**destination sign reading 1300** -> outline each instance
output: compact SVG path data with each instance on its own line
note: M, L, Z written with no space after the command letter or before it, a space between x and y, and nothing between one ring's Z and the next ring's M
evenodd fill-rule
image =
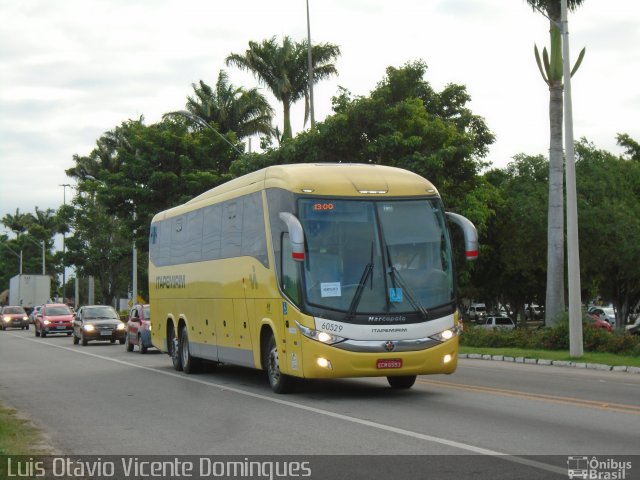
M316 211L331 211L334 209L335 205L332 203L317 203L313 205L313 210Z

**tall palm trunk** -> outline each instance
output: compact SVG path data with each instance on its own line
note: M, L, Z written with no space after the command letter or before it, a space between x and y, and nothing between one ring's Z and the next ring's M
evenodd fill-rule
M283 103L283 130L282 139L287 140L292 138L292 129L291 124L290 113L291 103L289 99L283 97L282 101Z
M564 276L565 267L564 216L564 171L563 138L563 73L562 40L560 28L561 14L561 0L526 0L528 4L546 16L550 21L550 56L545 48L541 59L536 45L535 50L536 61L543 79L549 86L550 95L549 108L550 130L549 171L547 285L545 307L545 320L548 325L556 324L559 320L560 314L565 311L565 299ZM582 4L584 0L568 0L567 6L573 10ZM582 49L571 75L578 69L586 50Z
M560 315L565 309L564 266L564 200L563 196L564 174L563 149L563 94L562 79L550 81L549 89L550 93L549 109L550 131L549 170L548 228L547 271L547 283L545 307L545 316L547 325L554 325L558 320Z

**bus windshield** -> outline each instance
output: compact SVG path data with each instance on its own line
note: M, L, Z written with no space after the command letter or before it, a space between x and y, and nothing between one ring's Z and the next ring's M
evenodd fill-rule
M306 241L303 289L308 303L323 308L347 313L346 319L357 314L418 312L427 318L429 309L453 302L454 296L451 248L440 199L399 200L348 200L300 199L299 210Z

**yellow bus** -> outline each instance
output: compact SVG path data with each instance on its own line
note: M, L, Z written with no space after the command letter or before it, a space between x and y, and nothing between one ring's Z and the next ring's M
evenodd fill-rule
M218 364L232 364L266 370L271 389L280 394L293 390L297 379L386 376L392 388L410 388L419 374L454 373L457 363L459 323L455 292L453 256L447 218L462 227L468 259L477 257L477 233L472 223L462 216L445 212L436 188L427 180L404 169L360 164L299 164L272 166L235 179L206 192L184 204L155 215L150 226L149 273L153 345L171 356L175 370L194 373L202 359Z

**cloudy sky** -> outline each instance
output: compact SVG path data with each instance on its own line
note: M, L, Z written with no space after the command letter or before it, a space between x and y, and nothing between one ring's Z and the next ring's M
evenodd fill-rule
M253 77L223 63L228 53L244 53L249 41L289 35L296 40L306 39L306 11L305 0L0 0L0 219L4 214L59 207L63 201L63 183L71 183L63 171L71 167L73 154L88 155L100 135L128 119L143 116L148 124L158 121L163 113L184 108L186 97L192 93L191 84L201 79L213 86L220 69L227 69L234 86L258 87ZM471 110L484 117L497 138L488 159L495 166L504 167L516 153L546 154L548 147L548 91L536 68L532 47L548 45L548 21L521 0L310 0L312 41L337 43L343 52L336 65L340 76L314 88L317 121L330 114L330 100L340 85L356 95L367 95L382 78L386 68L422 58L429 66L426 79L438 90L449 83L465 84L472 99ZM614 136L624 131L640 142L640 7L635 0L598 1L588 0L569 19L572 61L583 46L587 47L586 59L572 82L575 138L586 137L599 147L620 154ZM302 128L302 105L293 111L294 133Z

